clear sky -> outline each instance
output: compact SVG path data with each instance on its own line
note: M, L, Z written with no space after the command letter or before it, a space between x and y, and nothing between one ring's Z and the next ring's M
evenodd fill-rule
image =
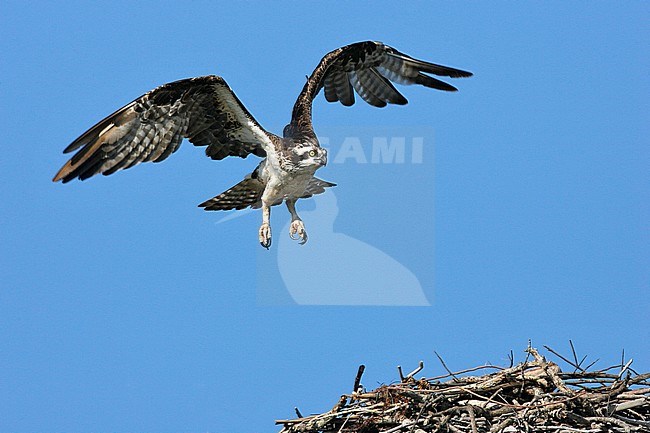
M368 389L397 379L396 364L408 370L424 359L426 377L442 373L434 349L455 370L487 362L506 363L511 348L520 360L528 340L568 353L568 340L602 367L618 362L622 348L638 370L650 371L650 240L649 11L648 2L357 3L295 2L3 2L0 6L0 127L3 131L0 192L0 433L272 432L274 419L292 417L294 405L304 413L327 411L352 385L358 364L367 364L363 382ZM316 131L329 141L330 155L345 153L317 174L339 185L328 195L298 204L311 238L305 248L288 242L286 209L273 208L274 245L268 253L257 244L260 211L223 221L225 214L204 212L195 205L236 183L258 163L251 158L213 162L188 143L162 164L147 164L115 175L62 185L50 180L66 159L61 150L93 123L155 86L181 78L210 74L221 74L260 123L280 134L305 78L325 53L346 43L378 39L412 56L472 71L475 77L452 81L461 91L450 95L424 88L400 87L410 105L377 109L358 102L352 109L318 100L314 109ZM373 139L405 139L406 161L372 162ZM422 160L411 159L418 142ZM364 299L385 305L363 307ZM344 290L346 281L361 282Z

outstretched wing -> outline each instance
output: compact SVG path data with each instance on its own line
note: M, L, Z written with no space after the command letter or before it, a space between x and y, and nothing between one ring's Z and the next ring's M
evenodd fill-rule
M427 74L456 78L473 76L470 72L415 59L391 47L378 42L367 41L348 45L333 51L324 56L306 83L294 106L291 123L288 134L311 131L311 110L312 102L323 87L327 102L339 101L347 107L355 103L355 92L366 102L377 107L383 107L389 104L405 105L408 101L397 90L391 82L408 85L417 84L444 91L456 91L456 88Z
M274 142L279 138L264 130L246 109L222 78L217 76L206 76L176 81L161 86L147 93L113 113L88 130L65 149L64 153L78 151L58 172L53 180L67 182L75 178L83 180L99 173L109 175L119 170L128 168L146 161L160 162L178 149L184 137L197 146L207 146L206 155L217 161L228 156L247 157L250 153L261 157L274 150Z

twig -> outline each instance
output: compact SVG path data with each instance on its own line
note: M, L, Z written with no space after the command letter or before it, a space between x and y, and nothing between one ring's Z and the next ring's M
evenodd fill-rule
M580 368L576 360L576 363L574 363L569 360L548 346L545 345L544 348L550 352L557 356L568 364L575 368L577 370L581 369ZM575 352L574 355L575 357Z
M510 369L506 368L487 364L483 365L458 371L450 374L449 373L442 375L431 377L426 380L435 381L441 379L443 379L454 376L459 376L467 373L481 370L486 369L493 369L502 371Z
M441 363L444 368L454 380L458 381L458 379L454 373L449 369L440 355L435 351L434 352L434 353L437 357Z
M472 427L472 433L478 433L478 430L475 415L474 409L472 405L468 405L467 407L467 411L470 417L471 429Z
M417 423L415 422L411 421L413 422L409 422L401 424L395 427L388 430L383 431L380 433L393 433L401 430L406 427L409 427Z
M630 359L622 368L619 374L618 375L618 379L620 379L625 371L629 368L633 361L633 359Z
M571 339L569 339L569 343L571 348L574 359L575 360L576 370L584 371L581 367L582 362L586 359L586 356L579 362L577 358L577 354L576 353L575 348Z
M401 383L405 381L405 378L403 374L402 369L400 365L398 365L397 368L399 375Z
M361 379L363 374L365 370L365 365L361 364L358 369L355 379L352 391L354 393L358 392Z
M409 373L406 377L407 379L409 378L413 378L415 374L416 374L421 371L424 367L424 363L423 361L419 361L419 363L418 367Z
M592 422L597 422L601 423L612 424L624 429L625 432L629 432L631 431L631 427L626 423L625 422L615 418L611 417L587 417L586 419Z
M600 359L598 357L596 360L591 363L587 366L586 365L585 370L588 370L596 364Z
M343 429L347 423L350 419L351 415L348 415L344 421L341 425L341 426L338 431L338 433L340 433L344 430Z

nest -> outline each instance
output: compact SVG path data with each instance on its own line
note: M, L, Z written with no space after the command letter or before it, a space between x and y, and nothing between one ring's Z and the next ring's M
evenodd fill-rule
M326 413L303 417L296 408L298 418L275 421L284 426L280 433L416 433L439 432L465 433L528 432L583 433L608 432L650 432L650 374L639 374L630 368L632 361L597 371L589 371L591 366L583 368L573 350L574 363L547 347L547 349L572 367L573 372L563 372L556 363L547 360L535 349L529 346L527 360L515 366L513 361L508 368L486 365L458 372L451 372L439 357L448 374L430 379L413 377L423 368L423 363L405 377L398 366L401 382L382 386L368 393L359 385L365 366L360 367L354 383L354 393L342 395L334 407Z

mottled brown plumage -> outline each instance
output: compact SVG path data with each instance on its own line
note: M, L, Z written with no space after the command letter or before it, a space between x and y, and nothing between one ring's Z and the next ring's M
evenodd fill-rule
M305 84L293 108L291 121L284 129L282 138L264 130L243 105L222 78L214 75L180 80L163 85L141 96L96 124L65 148L64 153L76 152L55 175L54 181L68 182L76 178L83 180L97 174L108 175L147 161L160 162L176 151L185 137L196 146L206 146L206 155L217 161L229 156L246 157L251 154L264 158L255 170L238 184L200 205L207 210L224 210L262 207L263 223L260 229L260 241L267 249L271 244L270 224L270 207L285 201L292 216L291 234L298 234L304 243L307 238L304 226L295 210L295 201L323 192L334 184L314 178L315 171L327 163L327 152L319 144L312 125L312 102L323 87L326 100L350 106L355 102L355 92L366 102L379 108L390 104L405 105L407 101L390 82L402 84L417 84L444 91L456 91L455 87L426 74L450 77L470 77L472 73L415 59L379 42L368 41L353 44L337 49L324 56Z
M250 114L220 76L203 76L165 84L143 95L102 120L66 147L64 154L81 148L55 176L54 181L61 180L65 183L75 178L83 180L96 174L108 175L146 161L160 162L177 150L185 137L196 146L207 146L206 155L216 160L231 156L247 157L250 153L263 158L266 154L264 147L273 146L280 138L264 130Z

